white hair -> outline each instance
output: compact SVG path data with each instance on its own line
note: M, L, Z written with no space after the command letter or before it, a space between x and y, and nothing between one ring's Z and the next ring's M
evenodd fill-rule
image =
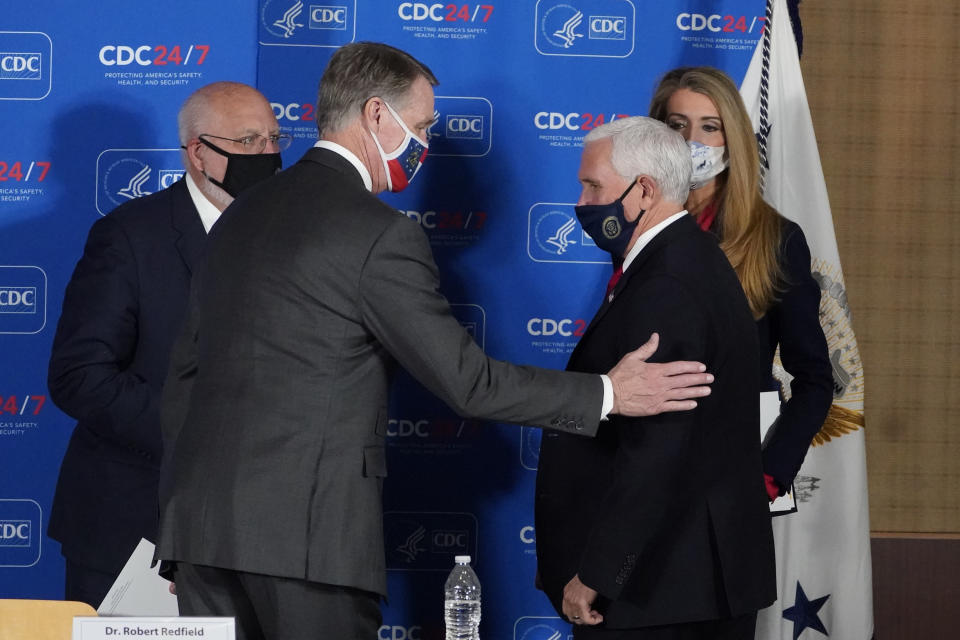
M689 147L682 136L662 122L648 117L638 116L618 119L595 128L585 137L584 142L588 143L608 138L612 138L611 165L623 179L632 180L641 175L650 176L658 186L665 200L681 205L686 201L688 195L692 164Z
M191 167L186 146L189 141L208 131L211 121L215 121L218 116L230 116L230 107L238 101L262 100L264 104L268 104L265 97L255 88L245 84L231 81L218 81L201 87L192 93L185 101L179 110L177 118L178 132L181 148L181 157L184 167ZM224 198L232 198L221 189L217 194L205 194L222 203Z
M205 128L209 126L209 120L218 114L229 115L231 106L235 101L246 100L263 100L266 104L266 98L255 88L242 83L227 81L218 81L201 87L195 91L185 100L178 113L178 132L181 145L185 145L192 139L205 132Z

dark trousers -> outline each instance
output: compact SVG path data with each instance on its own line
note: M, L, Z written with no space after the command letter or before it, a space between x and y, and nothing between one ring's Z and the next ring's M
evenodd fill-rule
M378 594L357 589L311 582L303 580L242 572L177 562L174 577L181 616L231 616L236 618L236 640L371 640L376 638L382 621Z
M603 627L592 627L584 625L574 626L574 640L753 640L755 632L756 612L728 619L648 627L633 629L607 629Z
M118 573L105 572L79 565L66 558L65 573L65 600L78 601L88 603L95 609L99 607L117 577Z

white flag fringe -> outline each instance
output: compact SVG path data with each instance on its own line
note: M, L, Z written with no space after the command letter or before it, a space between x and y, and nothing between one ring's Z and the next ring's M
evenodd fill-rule
M756 640L809 640L826 637L842 640L869 640L873 634L872 577L863 413L863 370L853 332L828 198L793 34L785 0L768 0L772 5L771 43L766 84L762 79L763 53L762 40L757 49L740 90L756 130L760 131L761 88L767 98L766 158L764 197L785 216L799 224L806 235L812 254L812 271L821 288L821 320L827 340L834 377L834 404L826 423L808 453L795 483L799 512L773 519L778 573L778 601L758 615Z

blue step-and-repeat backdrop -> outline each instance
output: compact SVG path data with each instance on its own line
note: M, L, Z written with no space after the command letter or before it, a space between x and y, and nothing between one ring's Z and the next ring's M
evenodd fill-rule
M420 224L430 239L453 311L491 356L561 369L600 301L610 261L582 232L572 212L579 192L576 175L583 136L592 128L621 116L645 114L652 90L662 72L679 65L715 65L741 81L764 24L762 0L492 0L444 2L385 0L236 0L136 2L109 0L85 3L50 0L10 0L0 23L0 597L62 598L63 564L58 545L44 535L58 468L74 423L47 399L46 367L63 294L92 222L125 201L161 189L182 177L175 114L188 93L209 82L227 79L256 85L272 103L281 127L296 139L283 161L290 166L316 139L314 108L318 78L336 47L359 40L383 41L406 50L429 65L439 79L428 161L409 190L383 198ZM388 438L389 470L384 504L390 596L379 637L385 640L428 640L442 638L442 585L457 553L472 555L484 592L482 636L489 639L541 640L568 636L569 630L534 586L536 537L532 511L540 432L533 429L463 420L401 373L395 388Z

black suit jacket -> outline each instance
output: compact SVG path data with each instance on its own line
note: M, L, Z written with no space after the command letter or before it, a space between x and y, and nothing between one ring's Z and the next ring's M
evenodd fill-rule
M757 322L760 345L759 377L761 390L780 390L780 385L772 376L772 362L778 346L783 367L792 377L790 399L781 405L781 413L763 451L764 471L775 478L782 489L789 489L802 464L811 441L823 424L833 399L833 374L819 315L821 289L811 274L811 256L802 229L792 222L783 218L779 254L779 263L782 274L776 301Z
M613 300L602 305L571 356L568 369L587 372L606 371L625 353L641 345L654 330L662 337L653 361L700 360L716 376L711 395L699 401L696 410L635 419L615 418L602 425L595 440L564 434L545 433L541 446L536 493L536 523L539 572L545 591L559 613L563 588L574 575L601 594L597 603L609 628L629 628L715 619L757 610L775 600L775 570L770 520L761 472L757 370L757 334L748 306L733 270L711 236L702 232L686 215L662 230L640 253L615 287Z
M228 209L211 234L204 268L199 270L187 326L176 346L164 395L164 439L172 444L164 463L158 555L163 559L386 592L381 496L385 467L388 374L396 361L461 415L595 433L602 403L602 382L598 376L520 367L488 358L451 314L448 303L438 290L438 275L427 238L419 226L368 192L355 168L336 152L313 148L297 164L245 192Z
M122 205L93 224L82 256L67 287L49 364L48 384L52 400L67 414L78 420L62 463L50 518L49 535L61 543L64 555L77 563L107 572L118 572L142 536L154 541L157 527L157 488L161 449L159 407L171 346L182 321L193 267L201 253L207 235L183 179L164 190Z

